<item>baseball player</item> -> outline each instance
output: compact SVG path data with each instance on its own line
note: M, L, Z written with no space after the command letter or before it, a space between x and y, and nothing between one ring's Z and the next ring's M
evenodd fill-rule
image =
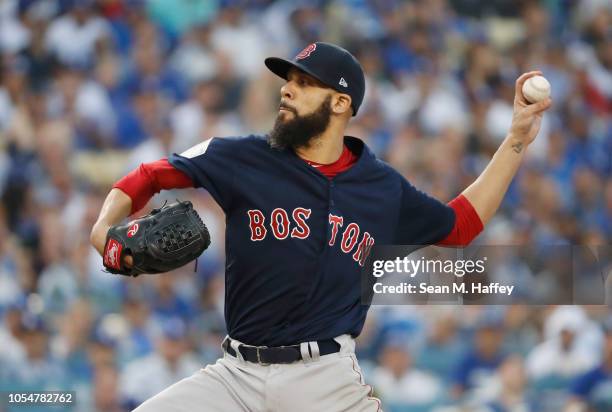
M320 42L309 45L293 59L267 58L264 63L274 73L287 81L280 90L279 113L269 135L225 138L213 137L183 152L152 163L144 164L117 182L106 199L90 239L105 260L120 269L133 264L130 255L122 256L117 264L116 249L106 240L109 229L142 208L153 195L163 189L195 187L206 189L226 213L226 278L225 313L228 335L223 343L224 357L144 402L136 411L380 411L382 406L364 380L354 353L354 338L360 334L368 308L360 303L360 268L374 244L431 245L466 246L493 216L521 162L527 147L538 134L543 113L551 105L550 99L529 105L520 91L525 80L541 72L524 73L516 82L513 121L507 136L482 175L448 205L420 192L386 163L380 162L360 139L343 134L351 117L358 113L365 91L364 71L353 55L336 45Z

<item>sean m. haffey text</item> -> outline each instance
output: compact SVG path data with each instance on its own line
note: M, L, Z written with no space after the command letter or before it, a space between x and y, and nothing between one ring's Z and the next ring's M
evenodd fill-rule
M393 275L404 274L413 279L417 274L430 275L453 275L460 279L467 274L479 275L485 273L485 264L487 257L476 260L454 260L450 259L442 260L435 260L423 258L413 259L397 257L391 260L374 260L372 266L372 275L378 279L387 274ZM513 293L514 285L502 285L496 282L470 282L471 288L468 289L465 283L452 283L452 285L430 285L426 282L422 282L418 285L403 283L396 285L384 285L379 282L372 284L373 293L378 294L439 294L443 295L456 294L501 294L509 296Z

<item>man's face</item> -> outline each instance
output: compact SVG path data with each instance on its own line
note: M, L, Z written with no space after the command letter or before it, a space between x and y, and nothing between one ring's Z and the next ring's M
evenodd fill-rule
M486 358L489 358L497 354L503 341L503 334L502 330L497 327L485 327L478 330L476 334L476 342L475 342L478 352Z
M296 69L291 69L288 74L287 82L281 89L281 101L279 107L279 112L272 130L269 134L269 142L272 147L283 149L288 147L295 149L303 147L309 147L312 140L323 133L329 125L332 113L331 108L332 90L316 79Z
M162 338L158 349L162 356L169 362L174 363L179 361L183 354L187 352L187 344L184 338L173 338L165 337Z
M612 331L608 331L606 335L604 347L604 357L612 366Z

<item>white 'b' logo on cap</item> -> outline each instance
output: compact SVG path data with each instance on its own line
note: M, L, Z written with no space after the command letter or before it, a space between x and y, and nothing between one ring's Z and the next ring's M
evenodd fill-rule
M348 85L344 78L342 76L339 82L340 85L346 88L347 86L348 88Z

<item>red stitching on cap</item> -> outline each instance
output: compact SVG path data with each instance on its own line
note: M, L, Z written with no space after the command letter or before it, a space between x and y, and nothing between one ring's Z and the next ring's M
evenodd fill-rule
M316 49L316 45L317 44L313 43L307 46L296 56L295 60L300 60L309 57L313 51L314 52Z

